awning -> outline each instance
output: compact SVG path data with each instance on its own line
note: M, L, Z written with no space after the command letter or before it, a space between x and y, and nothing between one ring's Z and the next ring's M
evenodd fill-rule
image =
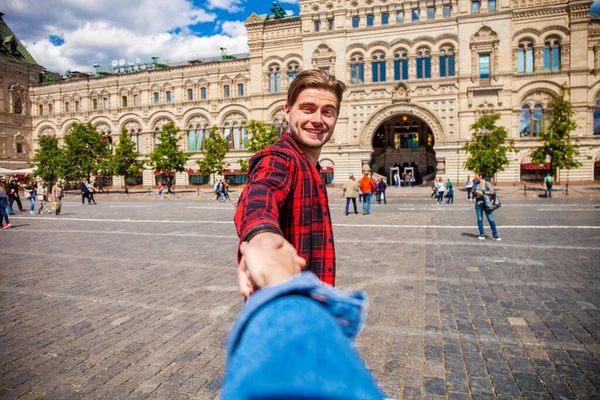
M527 163L525 164L521 164L521 169L528 170L546 170L550 169L550 163L543 164L539 164Z
M187 175L196 175L209 176L206 174L202 174L201 171L198 170L188 169L187 173L189 174Z
M225 170L224 175L246 175L247 173L248 172L243 172L237 169L232 169L228 170Z
M595 160L594 166L596 167L600 167L600 160L596 161Z
M154 171L154 175L156 176L161 175L163 175L170 176L175 174L168 171Z
M325 172L334 172L334 167L330 166L321 166L320 172L322 173Z

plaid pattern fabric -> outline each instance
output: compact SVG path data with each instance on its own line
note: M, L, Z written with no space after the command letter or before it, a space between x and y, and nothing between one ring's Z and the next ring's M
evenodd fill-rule
M335 282L335 255L333 233L326 189L319 172L320 166L313 166L287 131L279 141L253 156L249 162L248 183L242 193L234 218L237 231L241 241L248 241L258 233L271 232L280 234L295 247L299 255L308 261L305 269L312 272L322 281L333 286Z

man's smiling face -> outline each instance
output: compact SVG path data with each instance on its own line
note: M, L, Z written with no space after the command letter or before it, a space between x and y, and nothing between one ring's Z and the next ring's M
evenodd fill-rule
M333 133L338 116L338 106L337 99L334 93L323 89L307 88L301 92L291 108L287 103L284 107L285 116L288 122L290 134L301 147L316 149L320 148L329 141Z

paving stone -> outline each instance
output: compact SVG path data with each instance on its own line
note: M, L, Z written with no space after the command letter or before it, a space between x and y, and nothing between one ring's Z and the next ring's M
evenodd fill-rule
M337 287L346 290L365 290L370 298L369 317L356 345L391 398L477 398L600 398L600 274L596 265L600 251L595 233L570 227L597 223L595 211L569 212L573 207L594 210L600 206L599 199L509 199L497 215L503 242L478 241L473 206L467 203L433 209L426 199L389 198L387 206L375 205L371 216L351 219L343 215L343 199L330 199L338 256ZM12 262L0 264L0 398L181 398L218 399L223 379L224 356L227 334L242 304L237 292L235 254L237 239L232 220L234 210L230 205L189 198L164 201L146 199L116 200L100 198L97 207L84 207L67 198L63 217L16 215L13 228L2 232L3 252ZM562 229L509 228L505 227L547 225L550 221ZM554 209L551 213L536 210L542 205ZM407 213L397 208L416 208Z

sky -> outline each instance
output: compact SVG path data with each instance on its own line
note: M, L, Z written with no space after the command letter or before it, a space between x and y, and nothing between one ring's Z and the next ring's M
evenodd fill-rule
M273 1L265 0L0 0L0 10L5 14L3 18L39 64L51 71L64 73L68 70L74 71L91 72L95 64L101 65L104 70L111 70L111 60L160 57L163 62L176 62L205 57L217 56L221 53L220 48L224 46L229 54L244 53L248 51L247 36L243 23L252 12L259 14L269 13ZM299 11L298 0L279 0L279 5L290 14L298 15ZM600 0L595 0L592 6L592 12L600 13Z
M51 71L64 73L68 70L74 71L91 72L95 63L101 65L104 70L111 70L111 60L159 57L167 63L221 55L220 47L225 47L230 54L248 53L247 36L243 23L252 12L259 14L270 13L269 9L273 7L273 1L263 0L62 0L0 0L0 11L4 13L4 20L39 64ZM299 11L298 0L280 0L279 5L290 14L298 15Z

